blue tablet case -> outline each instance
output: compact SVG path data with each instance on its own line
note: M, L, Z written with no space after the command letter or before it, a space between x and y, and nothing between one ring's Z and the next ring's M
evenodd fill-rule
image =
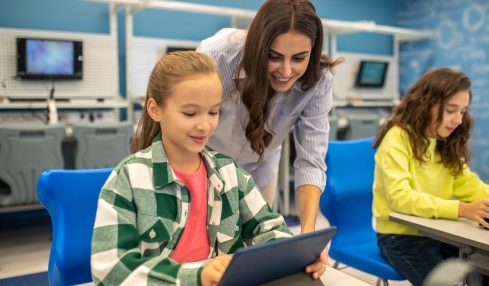
M267 282L296 273L304 271L306 266L314 262L324 249L336 232L336 227L330 227L325 229L300 235L295 236L291 238L281 239L265 243L257 246L241 248L236 251L228 267L222 277L218 285L221 286L227 286L256 285Z

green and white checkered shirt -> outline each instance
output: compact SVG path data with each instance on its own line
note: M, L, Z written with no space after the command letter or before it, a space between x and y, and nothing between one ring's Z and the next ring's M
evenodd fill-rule
M200 285L202 264L188 263L180 264L169 258L176 247L181 236L187 220L191 198L188 190L176 176L167 160L160 135L157 135L150 147L129 156L116 166L101 191L98 204L92 243L91 267L94 285ZM222 254L233 253L237 248L261 243L279 238L292 236L281 215L271 211L254 182L253 178L229 157L219 153L204 150L202 153L208 177L208 203L207 224L208 236L211 248L209 258Z

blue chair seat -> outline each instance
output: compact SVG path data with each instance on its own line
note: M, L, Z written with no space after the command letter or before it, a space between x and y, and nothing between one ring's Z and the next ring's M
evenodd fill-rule
M337 227L337 232L332 240L329 251L329 256L334 259L337 263L341 263L377 277L387 285L389 280L405 280L382 256L377 244L376 233L372 226L372 203L373 197L372 193L373 177L375 164L374 157L375 152L372 148L373 137L360 139L340 141L331 140L328 145L328 150L326 158L327 170L327 183L325 191L321 194L320 209L331 225Z
M378 246L376 245L376 241L365 240L361 242L357 242L354 244L348 244L342 243L341 237L331 243L333 244L329 252L329 256L335 260L352 267L378 277L389 280L402 280L406 279L403 277L388 264L381 255ZM362 256L362 259L357 258Z

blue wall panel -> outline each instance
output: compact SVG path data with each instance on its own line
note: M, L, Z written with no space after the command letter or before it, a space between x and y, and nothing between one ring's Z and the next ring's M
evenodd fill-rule
M399 25L411 28L422 29L430 29L435 31L436 36L433 40L414 44L407 44L402 46L400 67L401 73L401 89L405 91L426 71L434 67L447 66L461 70L471 78L473 85L473 100L470 110L475 118L475 128L472 141L473 153L472 168L479 173L485 181L489 181L489 40L489 6L487 0L449 0L441 1L408 0L399 2Z
M38 29L61 31L87 32L98 33L110 33L108 17L109 13L108 4L76 0L0 0L0 27L11 28Z
M0 27L82 32L101 33L110 33L108 4L88 1L75 0L0 0ZM230 17L151 9L143 9L134 14L134 35L139 36L184 39L198 41L210 36L221 28L230 26ZM366 20L375 22L382 25L396 25L396 16L397 2L390 0L314 0L319 17L339 20L356 21ZM338 40L338 47L339 51L379 54L392 54L392 40L391 36L363 33L359 34L342 36ZM120 10L118 14L120 92L125 97L125 43L124 39L125 27L125 10ZM263 0L239 0L235 1L219 0L188 0L183 2L256 10L262 5Z

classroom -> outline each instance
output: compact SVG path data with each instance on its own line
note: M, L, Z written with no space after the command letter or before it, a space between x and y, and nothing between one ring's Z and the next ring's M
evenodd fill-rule
M298 241L283 260L256 274L252 265L237 276L217 285L382 285L386 286L485 285L489 282L489 232L485 227L489 219L489 4L483 0L424 1L420 0L77 0L0 0L0 285L96 285L145 284L135 278L145 272L145 283L194 284L177 275L160 278L150 270L98 268L108 252L123 251L116 247L103 253L97 234L121 201L107 199L112 193L131 203L135 217L148 198L156 199L154 209L140 210L146 216L156 211L160 221L143 231L138 219L134 222L141 239L141 255L160 255L177 267L197 269L204 285L204 273L221 254L232 254L240 246L250 246L244 239L247 224L239 215L232 235L215 225L229 223L236 213L251 213L253 222L268 218L253 234L261 244L259 229L272 241L256 246L255 256L268 243L279 248L283 236L312 241L324 229L319 252L297 250ZM184 252L171 237L181 235L189 242L185 222L194 223L196 212L190 201L191 191L183 177L192 174L176 166L169 146L180 152L198 151L199 165L204 167L209 193L202 198L204 230L207 261L195 266L169 258ZM161 66L175 54L182 63L203 53L213 60L212 69L198 74L215 73L219 79L219 103L211 106L212 99L195 101L208 87L196 79L188 104L179 108L182 119L169 127L164 123L167 101L151 90L151 84L168 80L170 93L189 81L184 69L171 73ZM450 246L452 253L432 265L416 280L401 261L403 253L393 256L391 238L412 237L428 239L436 247ZM150 184L161 180L155 171L164 163L176 193L128 199L116 179L128 179L132 193L146 194L161 187ZM190 142L168 145L165 136L182 132L198 119L205 118L210 135L189 135ZM178 214L174 216L157 205L171 196ZM155 230L170 237L154 254ZM234 163L219 170L221 156L204 150L221 152ZM248 198L226 196L242 186L247 186ZM300 270L314 264L314 275L291 269L301 262ZM106 273L113 270L125 273L117 283ZM297 26L284 31L280 18ZM234 234L237 241L232 247L225 246ZM287 14L289 9L315 15ZM198 114L203 106L210 109L206 116ZM121 177L126 169L136 173Z

